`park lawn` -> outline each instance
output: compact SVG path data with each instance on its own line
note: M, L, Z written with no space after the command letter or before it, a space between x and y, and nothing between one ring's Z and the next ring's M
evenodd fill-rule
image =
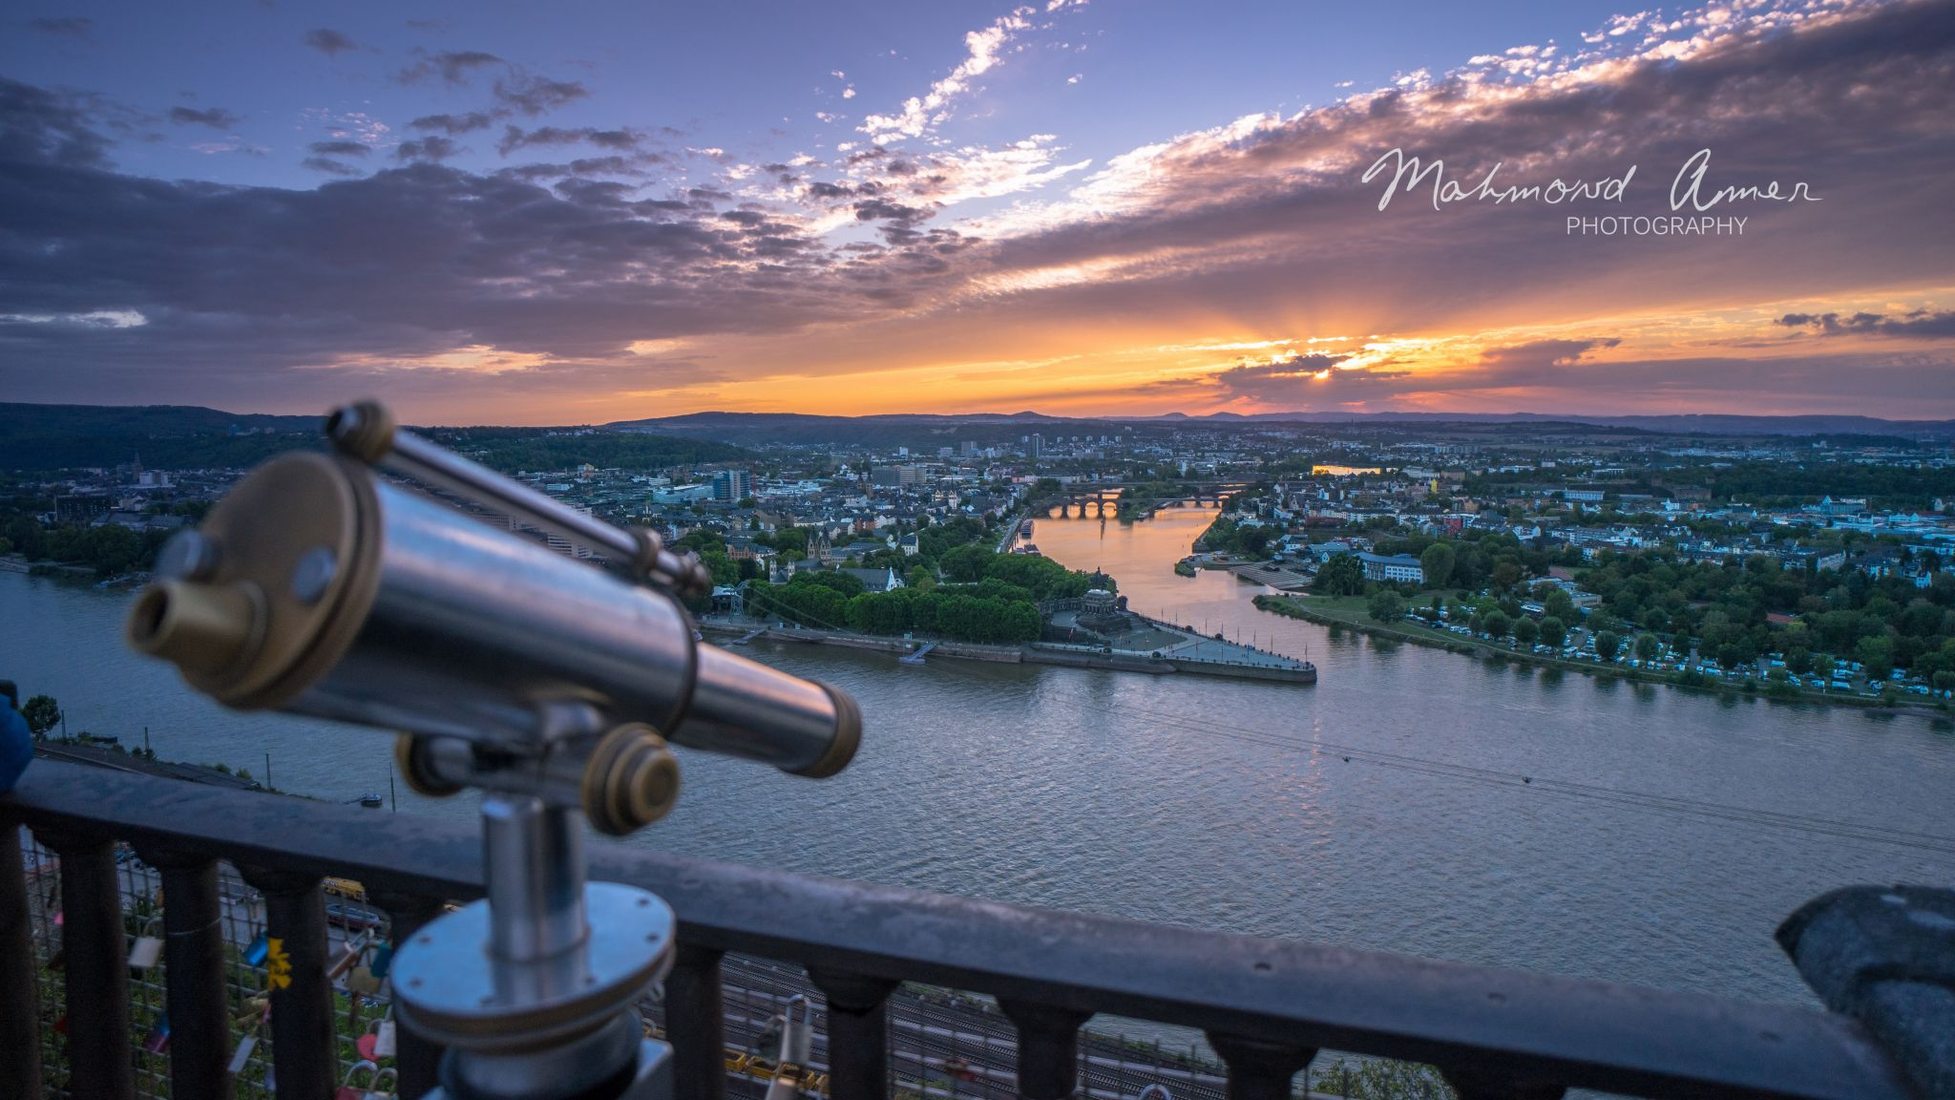
M1359 628L1389 630L1441 644L1468 644L1482 640L1466 638L1404 619L1389 623L1380 623L1369 616L1367 596L1352 596L1283 595L1275 599L1293 602L1300 608L1306 608L1315 614ZM1434 592L1422 592L1416 597L1407 599L1408 608L1428 606ZM1456 594L1449 590L1439 590L1450 599Z

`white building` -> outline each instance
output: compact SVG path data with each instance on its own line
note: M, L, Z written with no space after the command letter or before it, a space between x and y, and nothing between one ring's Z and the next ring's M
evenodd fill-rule
M1420 584L1424 582L1423 568L1418 558L1408 555L1397 555L1387 556L1361 552L1358 556L1368 580Z

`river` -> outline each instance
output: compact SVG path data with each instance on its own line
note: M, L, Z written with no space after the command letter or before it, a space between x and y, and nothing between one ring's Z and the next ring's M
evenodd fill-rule
M1365 638L1254 610L1255 587L1222 572L1171 573L1214 510L1171 508L1130 527L1097 519L1039 519L1034 541L1063 564L1113 573L1135 609L1313 660L1322 673L1315 687L938 660L907 668L888 655L757 643L749 655L854 692L868 721L862 752L842 776L816 783L692 752L679 809L629 842L705 857L1133 918L1781 1002L1812 1002L1770 937L1778 921L1806 899L1846 883L1955 882L1955 843L1911 845L1832 835L1807 819L1954 837L1955 736L1945 723L1864 711L1734 700L1553 673ZM134 656L118 640L126 594L0 573L0 675L62 700L70 727L151 743L161 757L245 767L283 788L340 800L388 790L391 738L366 730L224 710L189 692L166 666ZM423 800L399 788L401 813L468 814L468 800ZM1799 818L1794 827L1757 820L1761 810Z

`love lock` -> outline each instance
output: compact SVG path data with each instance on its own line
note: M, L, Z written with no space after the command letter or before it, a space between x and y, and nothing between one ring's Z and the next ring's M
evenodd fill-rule
M328 967L327 972L328 979L332 981L341 981L365 955L371 939L371 933L359 938L347 940L345 949L339 958Z
M237 1044L227 1068L227 1072L234 1076L243 1072L248 1063L258 1041L257 1035L246 1035Z
M140 971L147 970L159 961L164 944L164 940L154 933L161 917L151 918L145 925L142 934L137 936L128 953L128 965L130 969Z
M381 1059L394 1057L397 1051L395 1023L391 1017L371 1021L367 1033L357 1037L356 1047L363 1059L377 1061Z
M351 992L369 996L377 995L381 989L381 981L367 965L357 965L349 972L345 980L347 988Z
M334 1100L392 1100L394 1095L393 1086L396 1076L394 1069L380 1069L373 1061L364 1060L354 1063L336 1092ZM353 1083L364 1072L366 1082L364 1086Z
M146 1034L141 1046L144 1051L154 1054L164 1053L168 1049L170 1037L170 1023L166 1012L159 1010Z
M370 971L373 977L378 980L385 980L389 972L395 949L392 940L382 942L375 947L370 966Z

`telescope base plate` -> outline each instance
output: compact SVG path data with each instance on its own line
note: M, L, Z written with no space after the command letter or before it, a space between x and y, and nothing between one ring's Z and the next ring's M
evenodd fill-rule
M588 934L581 949L530 963L498 958L490 953L489 903L478 901L431 922L401 946L393 964L391 978L403 1022L432 1041L457 1048L503 1052L554 1046L592 1032L628 1008L671 967L676 919L666 903L647 891L619 884L596 882L584 887Z

